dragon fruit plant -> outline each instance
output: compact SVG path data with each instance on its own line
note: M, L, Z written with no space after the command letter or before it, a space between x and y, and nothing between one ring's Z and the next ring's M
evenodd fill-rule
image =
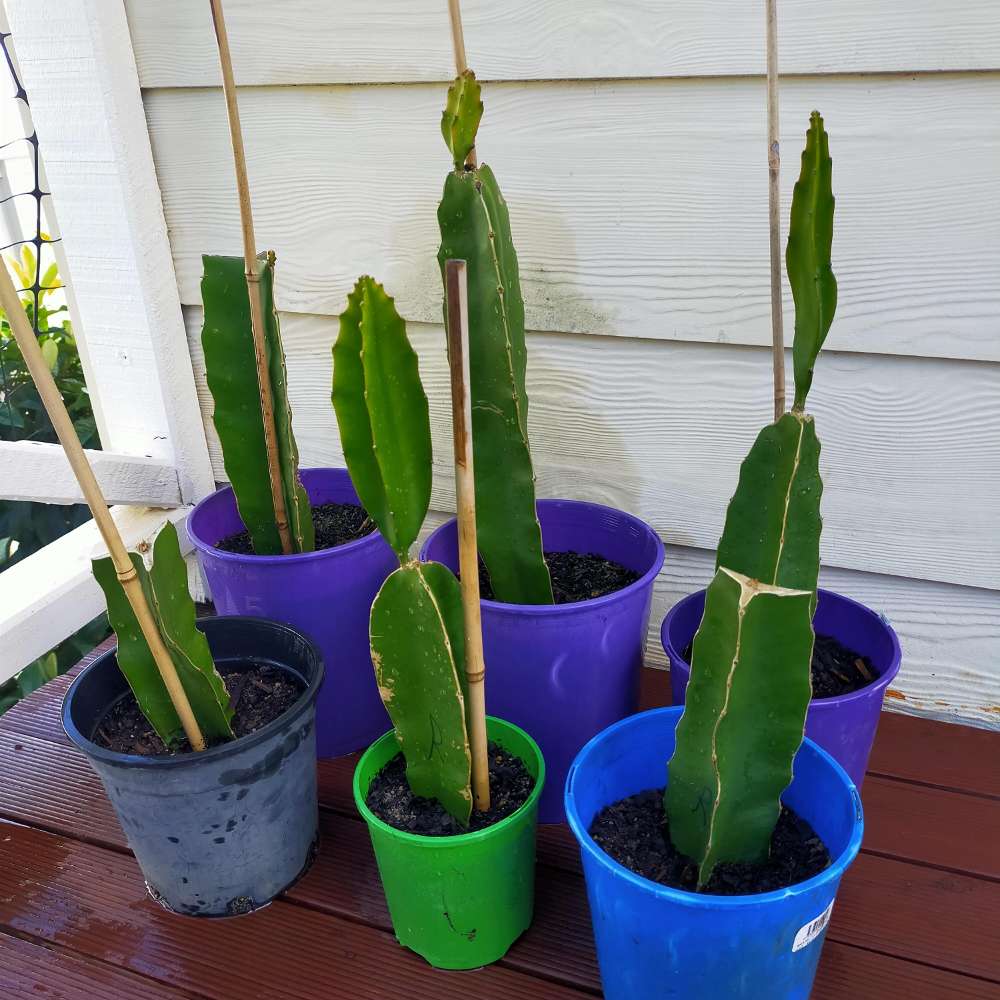
M837 285L831 267L834 202L828 139L819 112L813 112L793 196L786 263L796 311L793 353L795 395L792 409L760 432L741 468L737 489L729 505L717 554L716 573L707 590L704 614L693 644L690 682L669 768L665 805L673 846L698 862L700 886L706 884L717 862L758 862L766 860L780 809L780 796L791 781L793 759L803 739L806 714L811 695L810 670L819 564L821 478L819 472L819 445L812 416L804 411L815 361L831 326L837 302Z
M528 401L525 384L527 354L517 256L512 241L508 209L494 174L487 164L476 165L473 150L483 110L480 86L471 70L464 71L451 85L442 119L442 132L452 155L454 168L447 176L438 213L441 241L438 257L444 279L444 265L449 258L467 261L473 449L476 455L475 472L478 547L497 601L521 604L552 604L553 595L549 572L543 557L541 532L535 509L535 483L527 431Z
M283 548L270 480L264 422L252 332L251 309L243 257L204 255L202 287L204 318L202 341L208 385L214 400L213 420L222 446L225 470L233 489L240 514L257 555L282 554ZM260 289L280 481L292 552L310 552L315 546L313 519L309 501L298 475L298 451L292 427L292 416L287 394L287 374L273 294L275 254L271 251L258 257L258 279Z
M400 566L386 579L374 601L370 619L371 654L381 697L391 718L405 762L408 782L415 795L437 799L464 828L468 825L472 807L471 758L465 711L464 622L460 585L450 569L437 562L420 563L410 552L431 502L432 450L428 403L419 375L417 357L407 338L405 324L383 287L367 275L358 280L340 317L339 333L333 349L334 367L332 398L347 466L360 500L399 559Z

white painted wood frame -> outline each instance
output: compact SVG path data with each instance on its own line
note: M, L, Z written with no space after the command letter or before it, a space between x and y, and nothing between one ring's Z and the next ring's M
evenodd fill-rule
M199 410L171 254L124 7L113 0L62 0L58 3L4 0L62 241L61 270L73 293L75 330L105 450L89 453L109 502L142 505L115 509L127 545L150 540L166 520L182 522L191 504L214 489L213 473ZM90 558L102 550L91 521L0 575L0 682L6 679L99 613L104 600L90 570ZM0 497L73 504L82 498L59 446L19 443L0 445Z

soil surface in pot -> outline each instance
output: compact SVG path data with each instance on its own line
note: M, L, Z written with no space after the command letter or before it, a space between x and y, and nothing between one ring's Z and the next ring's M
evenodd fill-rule
M812 698L819 699L841 696L861 689L877 680L878 674L869 658L851 650L834 637L816 633L811 665ZM690 665L693 644L689 643L681 655Z
M225 681L235 713L232 722L236 739L253 733L285 713L297 700L304 689L304 683L288 672L272 666L251 665L248 669L229 664L220 667L219 671ZM144 756L169 756L191 752L191 747L186 739L172 748L167 748L140 710L133 693L129 692L113 705L96 729L92 742L114 752Z
M640 578L640 574L614 561L593 553L582 553L574 551L544 552L544 559L549 569L556 605L580 602L608 595L628 586ZM480 590L482 599L495 600L492 585L484 562L479 560Z
M437 800L413 795L405 776L405 761L401 753L392 758L373 778L365 801L369 809L384 822L401 831L428 836L450 836L483 829L498 823L517 810L529 797L536 782L520 759L492 741L488 745L490 782L490 810L484 813L473 809L468 830L462 828Z
M692 859L678 852L671 842L663 808L663 789L641 792L606 807L595 817L589 832L597 844L616 861L640 876L670 887L690 891L696 890L697 866ZM703 893L716 895L748 895L781 889L811 878L829 866L830 858L828 851L809 823L783 806L771 842L771 856L764 864L718 863Z
M315 551L330 549L366 536L376 530L376 526L362 506L356 504L332 502L313 506L312 513L315 535ZM250 555L255 554L248 531L244 530L219 540L215 546L219 550L239 554Z

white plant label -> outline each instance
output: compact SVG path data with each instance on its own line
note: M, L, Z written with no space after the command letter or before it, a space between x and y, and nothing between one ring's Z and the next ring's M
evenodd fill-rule
M831 917L834 903L833 902L815 919L801 927L796 934L793 942L792 951L796 952L804 948L821 935L829 922Z

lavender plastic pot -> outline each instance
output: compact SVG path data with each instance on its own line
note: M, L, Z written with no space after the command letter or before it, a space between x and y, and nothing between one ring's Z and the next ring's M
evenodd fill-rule
M218 614L258 616L286 623L308 635L321 650L326 672L317 703L317 756L334 757L367 747L391 725L378 693L369 651L368 626L370 608L379 587L398 562L379 532L332 549L292 555L263 556L228 553L214 548L217 541L244 529L231 488L227 486L201 501L191 513L187 525ZM312 504L359 502L346 470L333 468L302 469L301 477Z
M876 681L857 691L843 696L814 699L809 706L805 734L832 755L848 774L855 785L861 787L877 729L885 692L900 668L901 650L896 633L880 615L860 603L831 591L819 589L814 628L818 633L832 636L852 650L869 657L878 675ZM679 601L665 617L661 629L661 641L670 663L670 676L673 704L683 704L691 667L682 654L692 640L701 620L704 609L705 591L701 590Z
M541 747L548 776L539 807L539 823L564 822L563 786L570 766L578 750L599 731L637 710L640 676L649 620L653 583L665 559L662 542L650 525L631 515L599 504L566 500L541 500L536 504L545 550L596 553L640 573L639 580L612 595L565 605L512 605L489 600L481 601L488 711L525 729ZM453 519L432 532L421 551L421 559L438 561L458 571L457 526Z

